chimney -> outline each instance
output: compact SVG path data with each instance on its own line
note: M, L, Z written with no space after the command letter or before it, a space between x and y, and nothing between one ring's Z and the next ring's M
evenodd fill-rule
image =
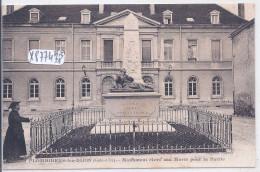
M155 14L155 4L150 4L150 14Z
M7 5L7 14L9 14L13 12L14 10L14 5Z
M244 3L238 3L238 16L244 19L245 19L245 14Z
M104 4L99 4L99 13L102 14L104 13Z

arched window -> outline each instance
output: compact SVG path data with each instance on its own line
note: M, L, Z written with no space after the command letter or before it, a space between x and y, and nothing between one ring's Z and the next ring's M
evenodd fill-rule
M4 79L3 82L3 98L7 98L11 99L12 97L12 89L13 89L12 85L12 81L9 79Z
M196 77L190 77L188 81L188 95L191 96L197 96L198 94L198 82Z
M29 98L39 98L39 81L37 79L33 78L29 80Z
M56 97L59 98L65 98L65 82L62 78L58 78L56 81Z
M85 78L83 80L82 78L81 85L82 86L81 95L83 97L90 97L90 90L91 86L90 88L90 83L89 79Z
M153 79L149 76L145 76L141 79L143 79L144 83L150 86L154 85L153 84Z
M217 76L213 78L212 81L212 96L221 96L221 77Z
M173 79L171 77L167 77L164 81L165 87L165 96L173 96Z

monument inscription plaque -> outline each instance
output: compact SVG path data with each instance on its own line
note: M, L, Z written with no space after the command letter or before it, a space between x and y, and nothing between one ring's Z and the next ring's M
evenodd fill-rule
M159 114L159 103L161 95L157 93L153 92L139 92L137 93L109 93L102 96L105 98L106 114L106 118L145 118L147 117L152 118L156 118Z

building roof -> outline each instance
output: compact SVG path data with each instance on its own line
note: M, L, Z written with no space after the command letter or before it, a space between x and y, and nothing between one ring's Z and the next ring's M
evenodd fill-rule
M254 23L255 19L253 19L248 22L244 24L236 30L230 34L230 38L232 39L244 30L252 26L253 24L254 26Z
M163 23L163 11L169 10L173 12L173 19L172 17L173 24L210 24L210 12L216 10L220 12L220 23L226 25L238 25L242 24L247 21L237 16L225 9L215 4L155 4L155 14L150 14L150 4L112 4L104 6L104 13L99 15L99 5L28 5L14 12L3 17L3 23L22 24L29 24L29 10L35 8L40 10L41 14L40 23L81 23L81 15L80 11L86 9L91 11L91 20L90 24L100 20L111 15L111 12L120 12L128 9L134 12L139 13L146 17L158 22ZM67 17L65 21L57 21L61 17ZM194 22L190 22L185 18L193 18Z

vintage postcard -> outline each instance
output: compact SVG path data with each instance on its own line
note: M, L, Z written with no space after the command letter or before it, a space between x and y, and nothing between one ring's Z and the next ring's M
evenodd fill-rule
M78 4L2 5L2 49L1 53L2 67L2 141L3 159L2 166L4 170L17 169L82 169L105 168L179 168L202 167L256 167L255 100L255 7L253 3L234 3L230 4L206 3L173 3L163 4L159 2L151 4L112 4L108 2L103 4Z

